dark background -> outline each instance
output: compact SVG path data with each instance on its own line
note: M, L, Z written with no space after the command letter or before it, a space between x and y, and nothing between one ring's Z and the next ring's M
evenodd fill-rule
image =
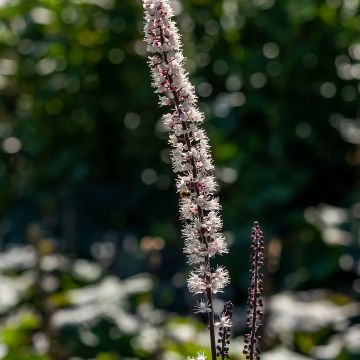
M75 263L79 258L100 264L103 270L102 279L114 274L122 279L144 272L151 274L153 289L129 301L131 312L145 302L186 324L194 301L187 292L184 281L188 268L182 253L174 179L169 162L167 136L160 122L162 112L152 89L142 32L142 11L140 1L127 0L77 1L44 1L5 1L0 4L0 248L7 254L14 244L24 245L30 242L39 259L28 268L37 266L42 257L57 254ZM206 115L205 127L209 135L220 191L225 233L231 245L229 254L217 260L229 267L232 283L222 298L233 300L238 308L238 318L234 327L236 336L243 334L247 281L249 235L252 222L257 219L262 225L267 242L266 297L270 299L278 294L291 294L308 304L325 300L340 307L355 303L360 294L359 229L360 210L359 195L360 133L359 118L360 66L360 25L359 2L347 0L252 0L186 0L173 2L183 40L188 70L199 97L199 105ZM185 346L169 347L164 339L154 349L140 350L133 335L119 335L119 341L108 342L104 338L98 347L69 341L70 335L63 329L51 330L43 322L59 308L71 306L68 300L49 307L33 328L25 328L23 338L14 329L14 344L5 339L6 325L2 331L6 359L42 359L77 356L101 359L171 358L165 353L194 355L194 349ZM313 347L331 343L334 336L341 339L338 353L321 359L356 359L359 354L345 341L350 326L360 338L359 312L349 314L343 329L328 323L306 330L294 327L292 340L285 341L280 334L270 332L263 348L270 349L282 344L293 351L315 358ZM89 282L76 281L62 267L58 287L45 293L31 286L11 308L3 311L4 321L27 305L37 314L55 296L88 286ZM38 331L68 349L66 353L37 350L33 336ZM91 323L90 330L97 334L110 325L99 315L95 329ZM23 274L24 269L7 268L5 274L15 279Z

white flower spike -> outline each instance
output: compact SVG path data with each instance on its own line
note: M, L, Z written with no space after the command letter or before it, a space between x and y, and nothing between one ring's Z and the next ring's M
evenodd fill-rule
M197 294L205 294L207 301L198 303L195 308L195 312L207 313L209 318L209 325L212 353L212 360L216 359L212 294L222 292L224 288L229 282L229 275L226 269L222 267L212 268L211 261L216 254L223 254L228 252L226 241L222 233L222 222L219 214L220 208L218 200L215 196L217 185L212 173L214 169L208 139L201 125L204 119L203 114L198 109L196 96L183 65L184 59L180 37L175 24L172 20L173 12L168 0L143 0L145 15L145 23L144 30L149 54L149 63L152 74L152 84L159 96L159 105L171 107L171 112L163 116L164 125L170 130L169 143L172 148L171 154L173 171L177 174L176 186L180 197L180 216L183 223L182 234L185 242L184 251L188 259L189 264L196 267L190 274L187 282L190 292ZM204 356L199 354L196 360L205 360Z
M180 212L184 225L182 232L185 242L184 252L188 256L190 264L210 264L208 260L218 254L228 253L227 245L221 232L222 228L222 222L219 215L220 206L218 200L214 195L217 185L212 173L213 167L207 136L200 126L204 118L203 114L198 110L194 89L183 66L184 59L181 48L181 44L177 29L171 18L173 13L168 0L143 0L145 15L145 24L144 28L148 51L152 54L149 58L149 63L152 71L153 85L160 97L161 104L171 106L173 111L163 117L165 125L170 129L169 142L173 149L171 154L174 171L177 175L176 185L180 198ZM219 291L228 283L228 275L225 269L219 268L207 276L198 273L195 282L191 275L188 282L190 291L197 293L205 293L209 286L214 294Z

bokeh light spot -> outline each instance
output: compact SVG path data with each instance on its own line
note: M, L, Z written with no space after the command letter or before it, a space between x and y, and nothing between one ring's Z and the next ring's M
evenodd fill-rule
M312 132L312 130L309 124L305 122L302 122L297 125L295 130L296 134L299 138L306 138L310 136Z
M124 57L124 52L120 49L116 48L109 50L108 57L109 61L114 64L119 64L123 61L125 56Z
M360 43L354 43L356 44L352 44L349 48L349 54L352 58L356 60L360 60Z
M275 61L272 61L267 64L267 68L266 69L269 75L273 77L277 77L281 75L282 70L282 66L279 62Z
M146 46L144 42L140 40L136 40L134 44L134 50L137 54L141 56L145 56L147 55L147 51Z
M259 89L265 86L265 85L267 81L265 74L261 73L262 72L258 72L253 74L250 76L250 83L254 88Z
M148 168L146 169L144 169L141 174L141 178L144 184L149 185L150 185L154 184L157 180L158 177L156 172L154 169Z
M228 167L223 167L218 169L217 174L220 180L226 183L230 184L235 183L238 177L238 173L236 169Z
M241 88L242 84L242 82L239 76L235 74L231 74L226 80L226 81L225 85L228 91L237 91Z
M337 8L341 6L342 2L342 0L326 0L328 6L332 8Z
M172 8L175 16L179 15L182 12L183 8L183 7L180 1L176 0L172 0L171 3Z
M269 9L275 4L275 0L253 0L254 5L264 10Z
M337 90L335 84L334 84L330 82L326 82L320 85L320 93L324 98L328 99L333 98L336 94Z
M141 121L141 119L139 115L136 113L130 112L126 114L124 120L124 125L129 129L136 129L139 125Z
M48 57L43 59L42 59L37 63L36 70L38 74L43 76L47 75L51 73L56 70L57 65L56 60L52 58Z
M353 288L355 292L360 293L360 279L356 279L353 283Z
M241 92L235 92L230 95L230 102L232 106L237 107L244 105L246 101L246 96Z
M272 42L269 42L264 44L262 49L263 51L264 56L268 58L269 59L273 59L279 56L279 47L276 43Z
M348 254L344 254L340 257L339 261L339 265L342 270L347 271L351 271L354 265L354 260L352 256Z
M41 7L37 7L30 11L32 20L36 23L44 25L50 24L53 20L53 12L48 9Z
M23 38L25 39L21 39L18 44L18 50L20 54L24 55L28 55L32 52L33 48L33 42L29 39Z
M1 59L0 62L0 74L5 75L14 75L17 71L17 62L11 59Z
M74 7L68 6L61 11L61 18L65 24L72 24L77 20L78 16L77 12Z
M205 31L208 35L213 36L218 34L220 29L219 23L217 21L213 20L210 20L205 23Z
M20 151L22 146L21 142L18 138L14 137L9 137L5 139L4 138L2 145L3 150L8 153L10 154L14 154L19 152Z
M228 64L223 60L216 60L213 65L213 72L217 75L225 75L228 70Z
M341 95L344 100L345 101L350 102L356 100L357 98L356 88L354 86L348 85L344 87L343 87L341 91Z
M304 57L302 59L302 63L304 68L310 70L315 68L318 64L318 59L314 54L310 54L311 53L304 55Z
M211 84L207 82L201 82L197 87L197 91L201 97L207 97L211 95L213 91L213 88Z

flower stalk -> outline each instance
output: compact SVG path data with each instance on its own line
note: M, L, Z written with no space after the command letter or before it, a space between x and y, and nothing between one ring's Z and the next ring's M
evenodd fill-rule
M249 275L250 286L248 290L247 311L248 315L247 324L247 331L244 337L244 349L243 353L246 355L246 359L253 360L260 360L260 346L262 326L263 313L262 309L263 303L261 296L263 293L263 275L261 272L261 268L264 264L264 238L258 222L254 222L252 229L251 238L250 277Z
M184 58L181 48L181 42L175 23L171 20L173 13L168 0L143 0L145 15L145 22L144 31L149 55L149 64L151 69L153 82L152 84L159 96L159 102L161 106L167 106L171 107L171 112L163 116L164 125L170 130L169 142L172 147L171 155L173 170L177 176L176 185L180 198L180 216L183 224L182 233L185 243L184 250L189 264L193 266L187 281L190 292L197 294L202 294L206 298L199 302L195 308L195 312L207 313L212 355L212 360L216 360L215 328L213 306L213 294L223 291L224 287L229 283L229 275L227 270L221 266L214 268L211 263L215 255L228 253L227 245L222 232L222 222L219 214L220 208L218 200L215 196L217 185L212 173L214 169L207 136L201 126L204 118L197 105L197 98L183 66Z

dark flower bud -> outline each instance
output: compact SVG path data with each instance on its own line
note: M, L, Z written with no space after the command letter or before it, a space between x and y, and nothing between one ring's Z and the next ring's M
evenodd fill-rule
M220 319L225 319L224 321L222 320L224 325L219 327L219 331L218 333L219 337L218 342L221 343L221 346L217 345L218 355L216 356L220 356L222 360L229 358L229 347L225 345L229 345L230 343L231 318L233 313L233 305L231 302L227 302L224 304L224 308L220 316Z

